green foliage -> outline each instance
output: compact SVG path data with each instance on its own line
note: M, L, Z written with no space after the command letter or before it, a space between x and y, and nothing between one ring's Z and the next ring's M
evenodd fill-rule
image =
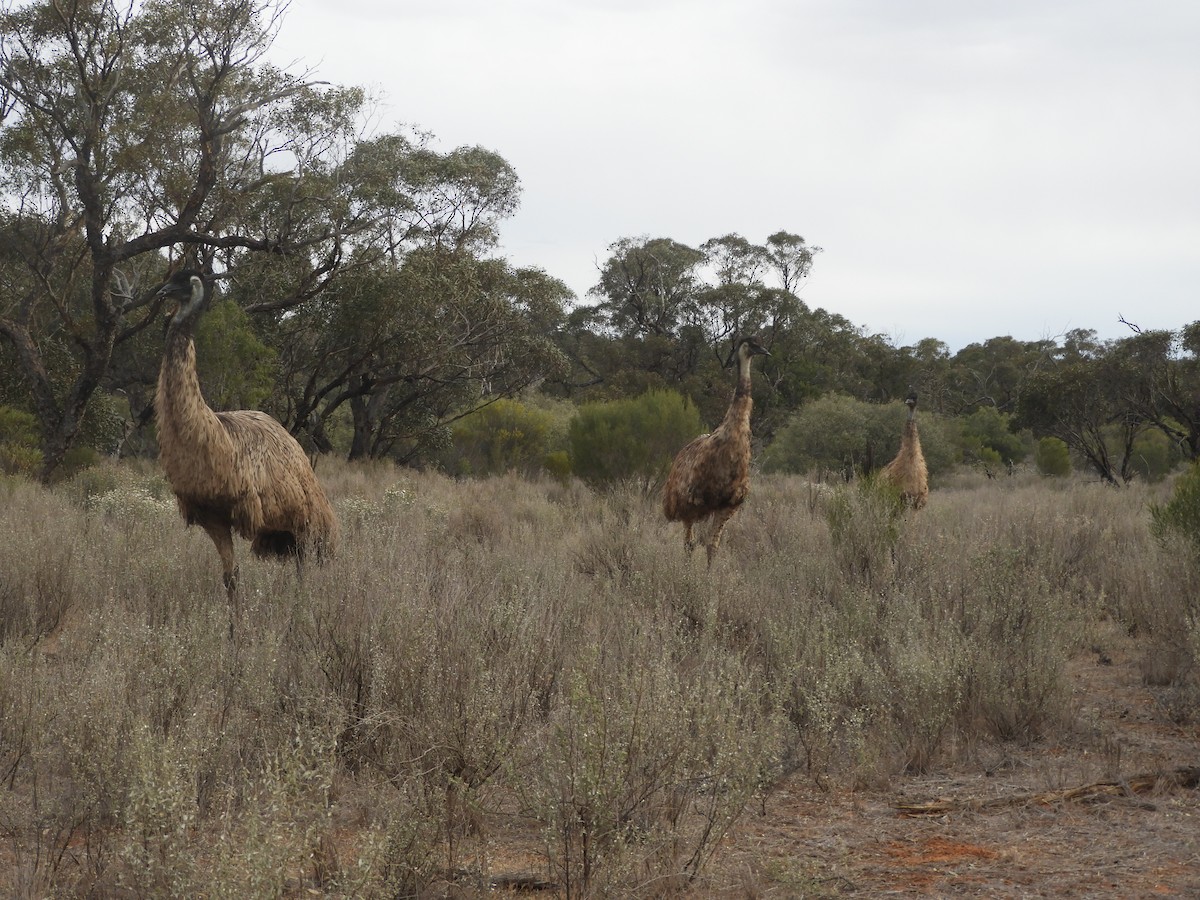
M994 465L1003 465L1020 462L1029 452L1024 440L1012 430L1013 416L990 406L981 406L960 421L960 438L964 461L979 461Z
M1037 443L1035 451L1035 463L1039 472L1044 475L1053 476L1064 476L1070 474L1072 468L1069 447L1064 441L1055 437L1044 437Z
M1194 463L1177 480L1171 497L1166 504L1151 506L1152 525L1154 533L1161 542L1171 537L1178 537L1189 544L1200 555L1200 463Z
M276 353L259 339L246 312L229 298L213 304L200 321L195 338L198 371L206 401L214 409L260 409L272 392L276 381Z
M892 436L871 432L870 405L841 394L830 394L808 403L795 412L762 454L763 471L774 472L805 473L816 470L848 471L857 470L864 463L868 443L887 440Z
M536 475L546 467L548 454L560 447L554 446L563 436L556 433L557 418L551 411L529 406L516 400L502 398L477 410L454 424L452 433L454 449L457 456L452 466L457 473L484 476L514 471L526 475Z
M1137 435L1132 446L1132 467L1135 473L1151 483L1161 481L1180 460L1175 444L1159 429L1149 429Z
M672 390L649 391L637 398L584 404L571 421L568 432L573 472L593 486L609 486L632 479L648 491L664 477L675 454L703 429L699 414L690 400Z
M544 466L547 473L561 482L565 482L571 473L571 460L569 450L556 450L547 454L544 460Z
M859 472L867 468L879 468L891 460L898 450L907 414L906 406L898 401L885 405L869 403L839 394L830 394L806 404L793 414L763 453L764 471L793 473L826 472ZM959 454L943 421L933 414L918 412L917 422L924 456L930 474L945 472L954 465Z
M38 424L36 417L29 413L7 406L0 406L0 472L34 477L41 465L42 455L39 446Z

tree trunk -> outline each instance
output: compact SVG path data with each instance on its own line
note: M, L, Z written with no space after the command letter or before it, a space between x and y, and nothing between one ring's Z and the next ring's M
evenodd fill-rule
M348 457L350 461L364 460L369 458L371 449L371 440L374 429L374 425L370 410L369 395L358 394L351 397L349 401L351 411L353 427L353 435Z

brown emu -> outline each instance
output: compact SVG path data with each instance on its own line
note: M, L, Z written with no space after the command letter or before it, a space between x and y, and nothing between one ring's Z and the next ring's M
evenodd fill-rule
M915 420L915 411L917 403L917 393L911 388L905 402L908 407L908 415L902 435L901 446L895 458L882 469L881 476L897 487L906 506L917 511L926 505L929 493L927 468Z
M261 557L295 558L298 565L310 553L320 562L337 550L338 527L335 515L307 457L297 441L271 416L256 410L214 412L203 399L197 375L193 336L198 320L211 302L211 288L206 278L192 269L176 272L158 292L178 304L168 323L155 403L161 463L176 496L180 512L188 525L200 525L213 541L220 556L227 593L236 604L237 573L232 536L234 530L251 542L252 552Z
M751 358L769 353L751 338L743 338L736 343L725 364L727 368L736 361L738 369L737 382L731 403L722 422L712 433L699 436L679 451L673 462L664 488L663 511L668 521L682 521L685 526L685 546L690 553L695 547L693 528L696 523L711 516L713 522L706 548L708 565L711 566L719 545L723 529L745 499L749 490L750 436L750 417L753 403L751 388Z

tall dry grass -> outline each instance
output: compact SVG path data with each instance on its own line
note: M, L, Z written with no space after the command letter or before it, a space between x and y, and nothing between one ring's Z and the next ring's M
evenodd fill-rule
M932 768L982 742L1038 740L1072 727L1075 715L1063 669L1071 657L1103 640L1105 620L1145 636L1148 677L1173 686L1187 715L1196 637L1197 566L1150 538L1147 507L1164 489L1014 479L945 485L918 516L896 521L880 498L851 487L829 496L796 479L759 477L712 570L684 553L681 533L661 520L656 503L633 493L594 494L580 485L502 478L472 483L378 466L322 466L342 523L345 551L335 563L297 580L293 568L254 561L240 544L245 617L231 639L216 555L204 533L183 527L154 468L115 467L90 471L52 490L10 479L0 485L0 874L0 891L11 896L275 896L306 889L347 897L416 896L487 888L489 830L519 822L542 848L542 873L565 896L667 893L692 885L748 803L767 804L780 779L798 773L824 783L880 785L900 771Z

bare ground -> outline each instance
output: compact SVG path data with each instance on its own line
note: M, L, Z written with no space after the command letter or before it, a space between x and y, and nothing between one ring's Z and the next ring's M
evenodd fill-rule
M976 748L960 766L934 774L898 778L884 792L822 792L803 779L795 779L769 801L765 817L756 810L741 820L716 867L708 893L714 896L807 897L886 896L1051 897L1200 897L1200 795L1193 778L1177 776L1176 769L1200 765L1200 727L1174 725L1164 703L1165 689L1144 685L1139 657L1129 641L1118 651L1088 654L1070 668L1079 724L1071 738L1054 744ZM903 807L932 808L932 813L914 815Z

